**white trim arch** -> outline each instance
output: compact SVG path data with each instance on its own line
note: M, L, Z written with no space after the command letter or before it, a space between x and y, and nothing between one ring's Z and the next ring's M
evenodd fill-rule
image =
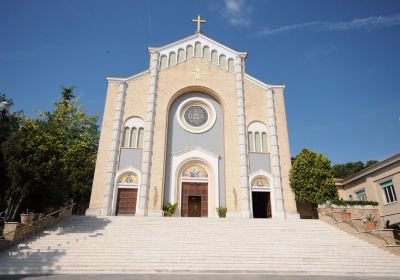
M274 189L274 179L271 173L261 169L259 169L249 174L249 185L251 189L251 192L270 192L271 209L272 213L272 218L276 218L276 207ZM269 187L265 187L251 186L252 182L256 177L265 177L268 181L270 185ZM250 206L253 208L252 196L250 196L251 201ZM251 211L253 214L253 209Z
M133 116L125 120L124 125L122 131L122 138L121 147L126 148L140 148L143 146L144 130L145 124L143 120L139 117Z
M249 152L255 152L268 153L269 149L268 139L267 126L263 123L259 121L252 121L248 126L247 133L248 141L249 145L248 146Z
M172 154L171 176L170 181L169 198L171 203L178 203L177 215L181 215L181 207L182 179L181 175L184 169L190 165L195 164L201 165L206 171L208 175L208 217L216 217L216 213L215 209L219 206L219 184L218 180L219 176L218 164L219 156L215 154L197 146L194 146Z
M118 170L116 173L114 185L112 205L112 215L116 215L116 207L118 191L119 188L128 188L137 189L137 191L136 212L138 209L138 201L140 189L139 187L141 183L141 171L131 166L128 166L128 167L121 170ZM133 173L137 176L138 180L137 184L118 184L118 181L120 177L127 173Z

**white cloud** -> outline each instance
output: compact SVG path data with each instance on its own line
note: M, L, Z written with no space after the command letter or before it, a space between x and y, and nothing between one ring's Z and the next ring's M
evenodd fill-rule
M281 33L288 32L296 30L311 29L319 31L344 31L360 29L370 30L375 28L395 26L400 24L400 14L394 14L396 15L382 16L372 16L364 18L357 18L350 21L336 22L328 22L316 21L283 26L275 28L265 28L256 34L257 35L269 36Z
M249 26L251 22L251 14L253 9L251 4L249 1L243 0L224 0L224 5L222 8L222 13L224 17L231 25L236 26Z

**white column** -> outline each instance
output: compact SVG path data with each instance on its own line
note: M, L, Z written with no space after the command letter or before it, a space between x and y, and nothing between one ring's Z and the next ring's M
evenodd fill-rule
M241 197L241 210L243 218L251 218L250 203L250 192L248 178L248 158L246 140L245 112L244 107L244 101L243 78L243 57L238 55L235 59L235 68L236 90L236 94L238 114L239 145L240 157L240 175Z
M153 148L154 127L155 121L157 91L158 69L158 52L150 50L150 89L149 98L147 104L147 113L145 125L145 129L143 149L141 182L140 186L139 195L138 207L136 212L136 216L148 216L148 204L150 183L151 171Z
M112 140L110 150L110 154L107 168L106 187L104 198L103 208L101 210L100 215L107 216L112 215L112 201L114 190L114 186L116 170L118 163L118 159L120 143L122 125L127 85L125 81L121 81L119 85L117 96L115 113L113 125L112 136Z
M266 93L267 104L268 126L268 134L270 146L271 165L271 169L274 180L273 185L274 190L275 208L275 213L272 213L274 218L285 218L285 214L283 202L282 182L280 164L279 149L277 133L276 120L274 102L274 93L272 89L273 88L269 88Z

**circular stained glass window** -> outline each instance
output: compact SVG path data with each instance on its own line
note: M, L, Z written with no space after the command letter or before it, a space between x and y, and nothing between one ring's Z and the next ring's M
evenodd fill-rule
M196 105L192 105L194 106L191 106L185 111L184 116L186 122L190 125L195 127L199 127L203 125L207 122L208 118L208 114L206 109L201 106Z

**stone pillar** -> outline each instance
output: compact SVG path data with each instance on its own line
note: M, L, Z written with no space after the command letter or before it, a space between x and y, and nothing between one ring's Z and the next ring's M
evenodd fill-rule
M272 88L269 88L266 93L267 104L268 126L268 136L270 145L271 167L272 173L274 180L273 184L273 188L275 203L275 213L273 213L273 218L285 218L285 214L283 200L282 181L281 174L280 161L278 140L277 133L276 120L274 102L274 93Z
M149 194L151 171L152 162L154 129L155 119L156 105L157 91L158 69L158 52L150 50L150 89L149 98L147 104L147 113L145 125L145 130L143 150L141 183L140 185L138 207L137 206L136 216L148 216L148 206Z
M251 218L250 203L250 192L248 178L248 158L246 140L246 134L244 100L243 77L243 57L238 55L235 59L235 68L236 90L236 94L238 114L239 145L240 157L240 175L241 197L241 210L243 218Z
M112 139L108 164L107 170L106 189L105 191L103 207L100 212L100 215L105 216L112 215L112 204L114 189L116 170L118 163L118 157L119 153L122 124L126 93L127 85L125 81L121 81L119 85L117 96L115 114L113 125L112 135Z

